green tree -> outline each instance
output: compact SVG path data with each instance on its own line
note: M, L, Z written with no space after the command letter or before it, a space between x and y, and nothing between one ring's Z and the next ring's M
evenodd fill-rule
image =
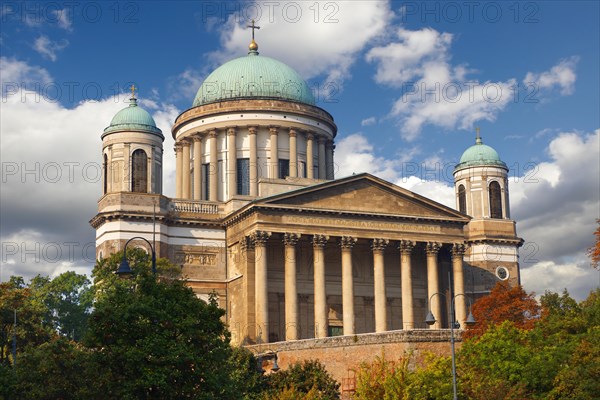
M425 356L424 366L415 370L409 384L406 389L406 398L413 400L451 400L453 397L453 392L451 366L451 357L438 356L430 353Z
M362 400L379 399L384 400L405 399L407 389L411 382L412 373L408 370L408 365L411 355L407 353L397 361L386 360L383 353L381 357L377 356L374 361L362 363L359 368L356 374L356 390L353 399Z
M297 396L302 395L296 398L327 400L339 399L339 385L326 370L325 366L318 361L314 360L306 360L292 364L285 370L270 374L266 376L267 383L266 398L277 398L286 399L293 394Z

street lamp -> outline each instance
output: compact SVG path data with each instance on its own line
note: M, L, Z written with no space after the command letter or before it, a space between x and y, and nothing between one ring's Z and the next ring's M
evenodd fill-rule
M451 337L452 381L453 379L453 399L458 400L457 393L456 368L455 353L455 346L454 329L460 329L460 324L455 317L454 302L457 297L462 296L468 299L464 294L460 293L456 295L453 295L452 288L452 283L450 279L450 272L448 275L450 285L450 304L449 321ZM446 297L444 293L433 293L429 299L429 311L426 317L425 322L430 326L434 324L436 320L431 310L431 300L436 295L440 295ZM469 300L469 314L465 322L467 326L475 325L476 321L471 311L471 305Z
M140 239L145 241L149 246L151 250L152 260L152 273L156 276L156 254L154 248L150 242L146 239L142 237L133 237L126 242L124 247L122 260L118 269L115 273L121 277L125 278L129 277L132 273L130 266L126 257L126 252L127 246L132 240L136 239Z

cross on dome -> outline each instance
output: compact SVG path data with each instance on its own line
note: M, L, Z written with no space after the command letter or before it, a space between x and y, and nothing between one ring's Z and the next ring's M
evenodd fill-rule
M257 43L255 41L255 29L260 29L260 27L256 25L255 26L255 21L253 18L251 21L251 25L247 25L247 28L251 28L252 30L252 40L249 46L249 48L250 52L257 53L258 47Z

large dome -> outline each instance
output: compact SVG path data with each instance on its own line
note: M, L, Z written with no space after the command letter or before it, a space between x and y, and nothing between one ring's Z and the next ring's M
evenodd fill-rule
M485 165L494 165L506 168L506 164L501 160L496 150L487 145L483 144L482 139L478 136L474 145L465 150L460 159L460 162L456 166L455 170L461 169L467 167Z
M136 131L140 130L157 134L162 136L162 132L156 125L155 121L149 113L137 105L137 99L131 97L129 106L119 111L113 118L109 126L104 130L104 134L119 131L131 130Z
M309 87L295 70L283 63L269 57L259 56L257 51L251 49L247 56L241 57L227 62L216 69L204 80L197 93L193 103L193 107L205 104L235 99L262 99L266 98L288 100L313 105L315 104L315 99Z

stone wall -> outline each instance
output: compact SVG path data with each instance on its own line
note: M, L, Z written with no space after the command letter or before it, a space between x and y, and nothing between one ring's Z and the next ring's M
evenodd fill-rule
M350 371L359 367L361 363L373 361L376 357L384 355L387 360L397 360L404 354L411 353L412 357L409 366L413 368L423 364L426 354L430 352L435 354L448 356L451 352L450 337L450 331L446 329L442 330L435 330L424 329L420 330L401 330L382 333L373 333L323 338L271 343L260 345L247 346L254 354L263 354L273 352L277 354L278 364L281 369L285 369L290 365L298 361L315 359L323 363L328 371L341 384L343 379L353 375ZM460 347L461 331L455 331L456 345ZM265 370L269 370L273 364L263 366Z

